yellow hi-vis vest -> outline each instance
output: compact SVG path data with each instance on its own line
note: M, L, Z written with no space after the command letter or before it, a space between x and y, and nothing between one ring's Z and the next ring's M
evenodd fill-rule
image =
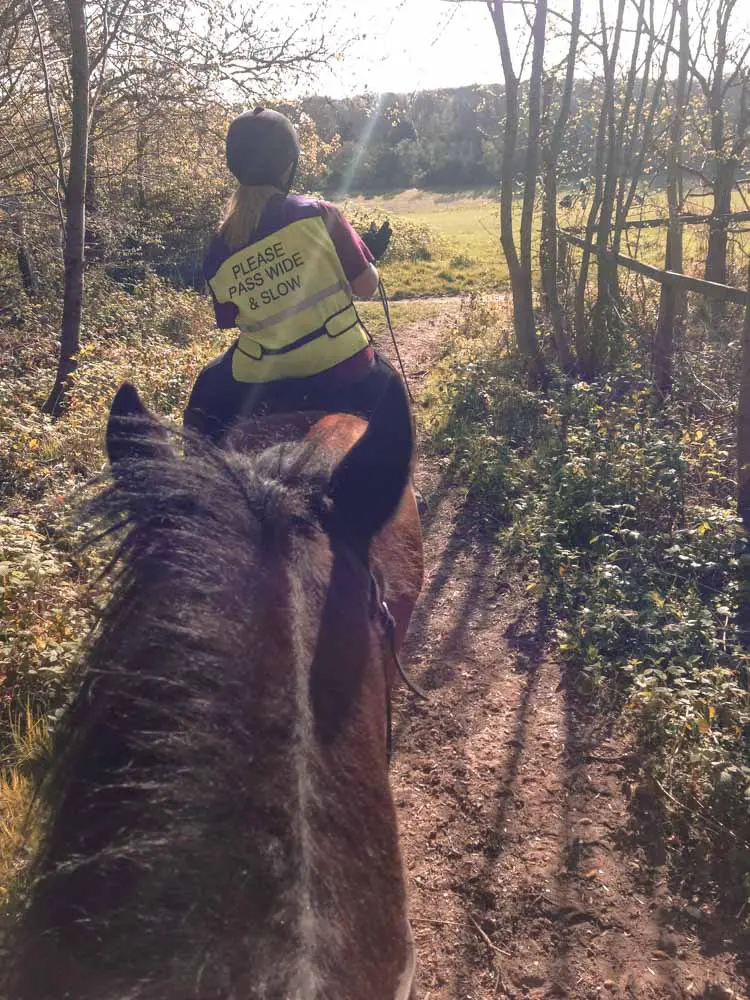
M322 372L353 356L368 345L368 338L354 307L351 291L333 242L322 217L297 220L234 254L223 263L209 283L217 300L237 306L237 325L241 332L232 359L232 374L236 381L258 383L290 378L302 378Z

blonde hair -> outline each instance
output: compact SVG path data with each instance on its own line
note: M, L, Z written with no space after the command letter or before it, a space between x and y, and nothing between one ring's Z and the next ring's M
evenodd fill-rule
M275 195L283 193L278 187L270 185L246 186L239 184L227 204L218 231L230 250L237 251L249 242L258 225L267 203Z

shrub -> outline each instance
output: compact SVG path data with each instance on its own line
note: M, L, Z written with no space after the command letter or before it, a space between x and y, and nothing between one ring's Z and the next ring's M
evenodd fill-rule
M0 387L0 720L0 785L19 807L5 813L0 829L0 896L18 872L10 861L19 835L14 819L27 795L29 760L17 757L18 734L10 723L29 714L24 733L44 732L52 725L69 691L70 671L97 615L88 585L99 569L96 555L76 553L77 535L70 516L86 485L104 466L103 437L108 406L121 381L132 380L154 411L178 422L196 373L226 345L227 337L216 331L208 301L192 292L176 291L155 277L148 277L130 293L93 268L87 274L82 346L69 407L61 419L53 424L39 409L54 380L60 306L54 273L47 285L49 297L34 304L16 287L13 268L0 270L0 349L8 362Z
M86 482L101 471L104 461L102 442L108 405L121 381L132 380L155 411L178 421L195 374L222 346L206 301L191 292L178 292L152 277L130 294L95 271L88 274L83 342L69 407L60 421L53 423L39 411L54 376L59 304L54 299L33 305L22 295L10 295L0 314L0 349L11 362L9 375L0 382L0 660L0 701L15 706L29 702L42 712L50 711L63 698L67 671L90 624L93 611L83 583L90 567L73 556L75 541L69 521L70 510Z
M344 207L344 214L359 233L364 234L373 224L378 227L388 218L392 226L393 234L384 261L392 262L405 261L428 261L444 256L449 250L447 242L439 232L426 224L414 222L402 216L391 216L380 210L375 211L349 204Z
M468 305L429 387L431 446L450 456L480 517L496 525L498 543L535 574L530 587L545 603L551 618L549 639L578 672L579 683L590 693L597 690L624 708L640 753L643 781L657 793L673 843L688 851L712 848L719 857L731 846L735 870L750 884L750 717L747 657L739 650L734 624L738 609L738 561L746 546L729 491L733 410L699 406L687 374L699 371L704 384L720 381L727 359L711 373L704 372L707 354L702 344L689 356L670 403L659 405L639 360L593 383L570 384L561 376L553 377L546 394L530 392L486 302L475 300Z

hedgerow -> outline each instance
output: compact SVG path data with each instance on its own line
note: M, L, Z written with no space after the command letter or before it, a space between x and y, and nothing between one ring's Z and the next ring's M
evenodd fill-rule
M49 293L40 302L30 302L17 286L13 259L0 259L0 350L5 361L0 387L0 795L0 896L14 876L14 845L19 839L17 820L30 790L29 770L34 764L34 746L44 751L45 737L66 699L71 669L97 615L90 584L99 568L94 555L80 553L72 512L90 483L104 467L103 437L108 405L121 381L134 381L149 406L177 421L199 368L226 346L206 300L192 292L176 291L155 278L148 278L131 293L109 280L101 271L91 270L87 275L82 347L69 408L56 424L41 413L41 405L53 382L60 316L59 275L53 272L44 280Z
M737 641L738 558L746 547L733 496L733 372L739 371L736 343L686 348L672 397L666 404L656 398L641 359L592 383L571 382L557 374L545 393L530 391L502 333L503 321L486 301L470 300L433 376L427 400L431 447L450 457L474 515L496 533L498 544L530 574L529 591L545 604L551 620L547 637L573 670L581 689L623 709L640 759L640 791L647 790L664 823L668 848L683 855L712 846L716 858L731 852L737 885L750 894L750 704L747 691L748 659ZM696 394L695 378L708 390Z

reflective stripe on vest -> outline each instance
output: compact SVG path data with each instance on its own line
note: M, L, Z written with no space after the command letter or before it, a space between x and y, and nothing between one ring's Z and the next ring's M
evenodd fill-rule
M232 302L238 310L237 324L241 332L232 360L232 370L235 380L243 382L263 382L311 376L346 360L367 346L368 338L354 307L350 288L334 245L322 217L313 217L296 221L230 256L209 283L218 302Z

